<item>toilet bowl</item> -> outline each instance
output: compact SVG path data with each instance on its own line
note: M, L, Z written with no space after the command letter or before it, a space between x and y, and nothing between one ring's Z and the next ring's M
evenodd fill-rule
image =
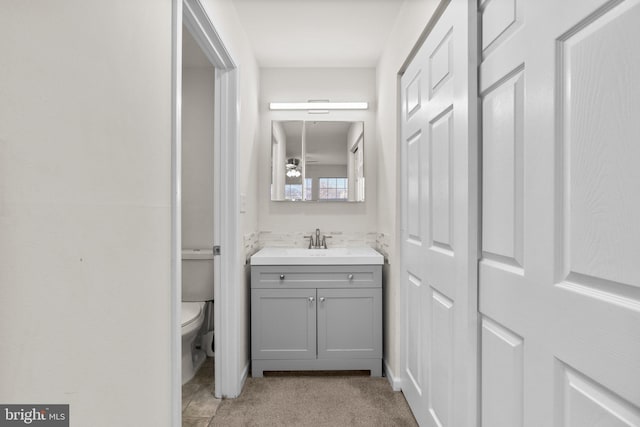
M182 361L182 385L191 380L206 358L206 353L198 346L199 335L205 316L204 308L205 302L181 302L181 309Z

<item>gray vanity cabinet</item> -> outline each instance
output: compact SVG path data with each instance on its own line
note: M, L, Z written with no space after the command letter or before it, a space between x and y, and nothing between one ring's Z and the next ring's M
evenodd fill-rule
M382 364L382 294L381 265L333 266L252 266L251 288L251 333L252 375L260 378L265 370L283 371L292 370L370 370L372 376L381 376Z
M315 301L316 293L314 289L253 289L251 295L252 319L252 352L253 358L266 359L316 359L316 316Z

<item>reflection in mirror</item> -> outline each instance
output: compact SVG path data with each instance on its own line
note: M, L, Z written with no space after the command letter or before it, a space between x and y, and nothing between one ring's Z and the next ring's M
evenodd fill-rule
M301 121L283 121L279 122L273 122L272 129L272 200L303 200L302 153L302 143L303 127L304 123Z
M318 121L272 121L272 170L271 201L343 201L364 202L364 127L362 122Z

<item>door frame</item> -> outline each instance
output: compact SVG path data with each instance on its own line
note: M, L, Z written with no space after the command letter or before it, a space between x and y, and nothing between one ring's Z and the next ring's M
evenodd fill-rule
M238 109L239 99L238 90L237 66L199 0L172 0L172 97L171 124L172 128L171 225L171 377L172 425L181 426L181 285L181 253L182 249L181 228L181 171L182 45L182 29L184 25L192 35L215 69L214 132L214 209L217 213L214 218L214 245L219 245L223 251L221 256L214 256L215 273L214 284L214 324L215 328L214 341L216 354L214 392L215 397L236 397L240 392L242 385L242 377L238 375L239 333L238 329L239 321L236 308L239 303L235 284L240 282L239 256L238 179L237 157Z

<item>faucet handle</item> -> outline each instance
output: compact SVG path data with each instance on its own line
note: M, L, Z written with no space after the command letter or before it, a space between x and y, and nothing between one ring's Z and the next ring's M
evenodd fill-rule
M322 247L325 249L327 249L327 245L326 240L328 238L332 238L332 236L323 235L322 238Z
M314 245L313 242L313 236L311 235L307 235L309 236L303 236L304 239L308 238L309 240L309 248L308 246L309 250L310 248L311 250Z

